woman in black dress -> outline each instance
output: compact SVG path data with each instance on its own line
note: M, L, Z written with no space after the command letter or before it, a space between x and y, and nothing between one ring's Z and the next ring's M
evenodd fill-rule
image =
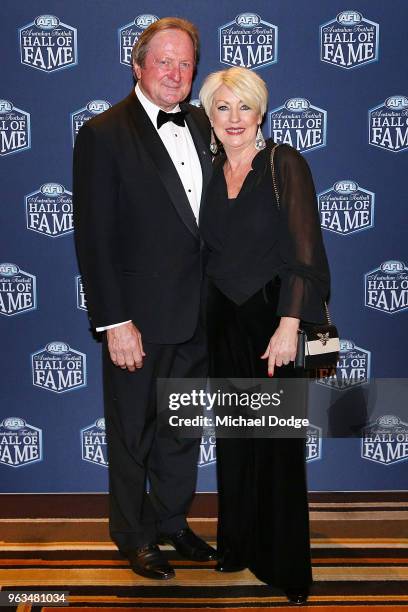
M211 147L221 149L214 159L214 173L201 214L200 227L207 249L208 305L207 312L211 377L257 378L275 375L281 377L300 376L292 364L296 354L298 321L320 322L324 320L324 303L329 289L329 273L321 232L313 182L307 163L297 151L288 145L279 145L274 152L275 177L280 201L280 209L275 197L270 164L273 141L263 139L260 127L267 103L267 91L264 81L252 71L242 68L233 68L208 75L200 92L200 97L216 136ZM216 570L227 572L249 568L260 580L284 590L291 602L301 604L307 600L312 579L311 568L304 439L218 438L217 443L217 468L219 499L218 540L219 562Z

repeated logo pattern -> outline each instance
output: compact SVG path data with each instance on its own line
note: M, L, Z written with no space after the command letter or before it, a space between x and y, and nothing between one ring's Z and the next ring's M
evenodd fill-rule
M86 427L81 430L81 438L82 460L99 466L108 467L105 419L101 417L92 424Z
M0 423L0 463L8 467L20 467L42 461L42 430L32 425L28 424L26 420L20 417L6 417Z
M63 185L56 183L45 183L38 190L26 196L25 200L26 212L27 229L31 230L49 237L56 237L65 235L73 232L73 216L72 193L66 189Z
M19 268L19 266L13 263L0 263L0 314L7 316L11 316L27 312L36 309L37 305L36 276L27 272Z
M322 458L322 428L311 423L307 429L306 442L306 462L309 463L323 459Z
M386 466L388 466L408 460L408 424L395 415L384 415L365 428L361 443L361 455L362 459Z
M87 381L86 370L86 354L73 349L66 342L54 341L47 344L45 348L38 351L32 355L32 367L33 385L40 388L60 394L77 389L85 386Z
M21 59L21 63L32 68L49 73L75 66L78 60L77 53L77 29L62 22L59 18L53 15L41 15L33 19L35 20L19 29L19 38Z
M317 384L335 389L341 391L349 390L350 388L354 388L368 382L370 377L371 361L371 352L366 349L359 347L351 340L345 339L340 339L340 348L339 359L336 367L329 370L319 370L320 377L316 381Z
M403 95L392 95L383 102L369 111L369 144L393 152L400 152L408 149L408 97Z
M72 146L82 125L108 110L132 88L131 50L146 27L170 12L166 4L131 6L121 15L101 10L98 19L77 10L77 0L65 12L21 15L16 7L9 22L14 24L4 61L0 109L0 163L2 175L0 242L0 331L5 349L3 361L5 398L0 413L0 470L7 478L4 490L28 490L52 480L52 469L69 462L69 469L51 486L66 491L105 489L108 462L105 424L102 415L102 392L99 347L88 330L86 292L75 258L71 162ZM291 145L307 156L316 186L319 217L331 267L332 287L330 310L342 336L338 366L320 372L312 391L323 395L335 405L331 418L350 405L348 397L364 398L375 378L389 365L388 354L397 355L395 366L401 376L398 344L405 338L408 306L408 262L406 257L404 176L403 164L408 148L408 83L401 67L406 48L399 48L408 14L402 0L396 0L392 7L374 0L364 9L351 6L296 12L289 5L279 8L263 0L256 6L242 6L233 13L205 3L186 17L196 21L201 33L201 58L192 96L194 105L203 77L210 72L240 65L256 71L267 83L270 101L262 132L277 142ZM365 489L365 474L397 473L407 456L407 421L389 406L370 420L347 459L348 478L361 481L352 488ZM337 451L314 414L305 440L310 473L321 478L327 461L328 471ZM204 430L199 455L200 475L212 474L216 460L215 432ZM71 442L58 448L58 435Z
M13 103L7 100L0 100L0 155L3 156L13 153L15 153L30 149L31 145L30 114L14 106Z
M326 145L327 124L327 111L320 108L312 104L307 98L297 97L288 100L281 106L272 110L269 114L269 123L271 136L275 142L287 144L297 149L301 152L307 152L322 147Z
M376 23L363 17L360 12L352 10L347 10L338 14L336 18L322 25L320 28L321 61L345 69L350 69L365 65L378 60L379 46L379 25Z
M133 46L137 41L141 33L151 24L158 20L157 16L149 14L143 14L134 18L134 20L119 28L118 32L119 44L119 49L120 63L127 66L131 65L131 54Z
M219 28L219 58L221 63L230 66L239 66L254 69L264 68L278 62L278 30L277 26L264 20L257 14L248 12L237 15L234 20L227 23Z
M351 234L374 227L374 207L375 197L374 193L366 189L361 188L354 180L347 179L338 181L332 187L318 194L318 204L322 228L342 236Z
M74 145L75 139L77 135L79 130L85 122L97 115L109 109L111 105L109 101L98 99L89 101L85 106L71 113L71 123L72 141Z
M365 274L365 306L389 314L395 314L408 309L408 269L404 262L396 260L391 260L381 263L380 266Z

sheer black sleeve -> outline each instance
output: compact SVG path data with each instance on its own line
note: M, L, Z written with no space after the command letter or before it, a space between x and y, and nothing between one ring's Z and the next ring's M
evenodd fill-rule
M277 314L281 316L288 316L311 322L321 322L325 320L324 311L324 302L327 298L330 280L329 269L322 236L313 179L307 162L295 149L286 145L280 145L275 152L275 170L280 199L280 219L279 250L283 265L280 273L281 281L281 288Z

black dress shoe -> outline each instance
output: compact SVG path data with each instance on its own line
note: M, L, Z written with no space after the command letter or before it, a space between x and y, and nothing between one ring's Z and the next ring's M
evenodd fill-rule
M196 535L190 528L185 528L172 534L162 534L160 537L160 542L172 544L177 552L183 557L190 560L202 562L203 561L215 560L217 558L217 554L215 550L203 540Z
M175 577L174 569L172 568L164 557L157 545L150 544L127 552L126 555L130 562L130 566L135 573L142 576L153 579L169 579Z
M245 565L232 562L228 562L223 560L221 560L216 564L215 569L216 571L228 573L231 572L238 572L243 570L247 568L246 567Z
M303 587L297 588L296 587L285 590L285 594L290 603L297 605L302 605L306 604L309 594L309 589Z

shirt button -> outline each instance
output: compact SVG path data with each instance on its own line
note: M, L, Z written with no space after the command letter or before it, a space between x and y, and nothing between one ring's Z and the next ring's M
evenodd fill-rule
M190 194L192 190L190 189L188 189L188 191Z
M181 165L184 165L184 162L181 162Z

